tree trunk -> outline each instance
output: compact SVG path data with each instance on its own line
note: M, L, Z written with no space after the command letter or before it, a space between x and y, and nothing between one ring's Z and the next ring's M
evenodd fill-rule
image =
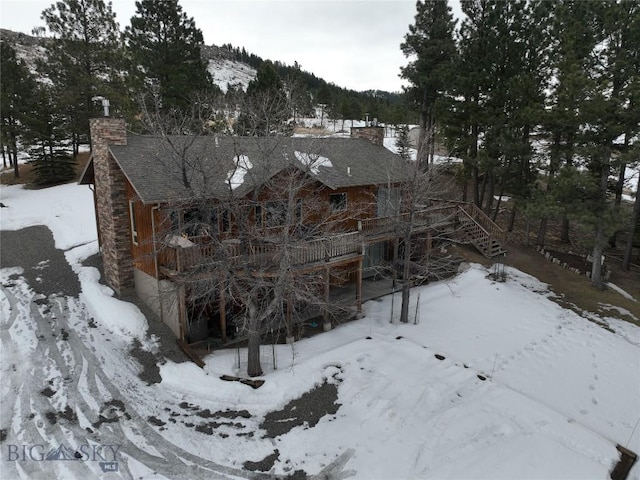
M17 159L17 154L16 157L13 163L14 171L14 176L15 178L19 178L20 176L19 167Z
M410 290L410 284L405 281L402 287L402 297L401 312L400 321L403 323L408 323L409 321L408 315L409 315Z
M541 218L536 243L539 246L544 246L545 242L546 232L547 228L548 218L549 217L545 216Z
M4 135L0 135L0 149L2 157L3 163L3 168L7 168L7 161L5 152L5 148Z
M405 235L404 241L403 264L403 274L402 297L401 312L400 321L403 323L409 323L409 311L410 291L411 283L410 279L411 275L410 263L411 257L411 245L410 243L411 229L409 228Z
M8 142L8 149L10 153L10 166L12 163L14 170L14 177L19 179L19 168L17 154L16 124L14 119L10 117L9 122L10 128ZM13 164L11 158L11 153L13 157Z
M248 349L247 354L248 358L247 375L251 377L259 376L263 374L260 361L260 334L257 325L253 325L249 332L248 343Z
M505 172L502 176L500 186L500 190L496 204L496 207L493 214L492 219L495 223L498 215L501 203L504 193L506 185L506 181L509 175L509 172L511 168L512 163L512 159L509 159ZM512 227L511 225L510 230L511 232Z
M478 207L482 209L483 207L486 189L488 181L488 176L489 176L488 172L484 172L481 191L480 190L479 200L477 204Z
M567 215L563 215L561 223L561 230L560 237L562 243L570 243L570 235L569 237L570 229L570 223L568 218Z
M512 232L515 226L515 222L517 214L517 207L514 205L511 211L511 213L508 228L508 232ZM528 227L528 221L527 223L527 229Z
M599 220L596 232L595 242L593 252L592 254L593 260L591 276L591 282L592 286L600 290L604 289L604 282L602 274L602 246L604 239L604 231L602 221Z
M630 270L632 253L636 229L640 220L640 175L638 181L636 196L628 237L622 265L623 270L628 271Z
M615 205L617 206L621 205L622 195L625 177L626 169L626 164L622 163L620 166L620 170L618 179L615 190Z
M591 278L591 283L595 288L604 289L604 280L602 274L602 257L605 233L605 218L604 220L606 205L609 168L609 158L607 158L600 166L600 200L601 204L598 207L596 230L593 252L593 262Z
M473 186L474 202L476 206L481 207L480 203L479 182L479 170L477 165L473 165Z
M620 168L618 179L615 190L615 205L620 207L621 203L623 190L626 170L626 163L622 162ZM627 133L625 133L623 151L626 151L628 146L628 140L630 135Z
M466 171L466 167L464 168L465 172L463 174L462 196L461 201L463 202L467 202L468 194L468 184L469 180L468 180Z
M486 209L487 215L490 215L494 200L495 190L495 175L492 171L489 180L489 191L487 197L487 202Z
M474 202L476 206L481 207L480 197L479 190L479 179L478 154L478 145L479 129L478 125L472 125L472 138L471 155L473 159L473 184Z

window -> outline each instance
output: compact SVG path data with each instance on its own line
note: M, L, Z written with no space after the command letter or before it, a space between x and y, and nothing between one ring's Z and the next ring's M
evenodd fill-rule
M231 230L231 220L232 220L230 211L226 209L220 211L220 232L230 232Z
M265 203L266 217L266 227L275 227L284 225L286 218L286 205L284 201L273 201Z
M130 217L131 231L132 241L134 245L138 245L138 235L136 222L135 209L135 203L133 200L129 200L129 211Z
M329 198L330 204L332 211L341 211L346 210L347 206L347 194L343 192L344 193L330 194Z
M259 229L263 227L262 208L263 207L259 205L255 205L257 206L254 206L254 213L255 227Z
M393 188L379 187L377 194L377 217L384 217L396 215L400 212L401 197L400 196L400 188Z
M190 237L196 237L199 233L200 221L201 217L200 212L196 209L187 209L183 211L183 231L186 235Z
M169 227L171 232L173 233L178 232L178 231L180 227L180 215L178 211L173 210L169 212Z

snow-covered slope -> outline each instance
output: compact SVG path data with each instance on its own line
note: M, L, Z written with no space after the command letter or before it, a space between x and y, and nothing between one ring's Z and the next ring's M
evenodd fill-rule
M220 87L223 92L227 91L228 85L241 85L245 91L249 82L255 78L256 70L247 64L225 57L225 50L212 45L203 48L203 55L208 64L208 70L211 74L216 85ZM37 73L36 68L37 60L46 58L46 50L43 45L48 40L1 28L0 35L3 41L7 41L14 45L18 58L24 60L33 73Z
M248 83L256 77L256 70L248 65L234 60L218 58L209 60L208 69L214 80L214 82L225 94L229 85L241 85L243 90L246 90Z

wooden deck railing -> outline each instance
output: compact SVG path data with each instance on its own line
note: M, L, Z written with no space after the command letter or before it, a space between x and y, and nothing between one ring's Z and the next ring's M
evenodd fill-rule
M250 266L259 268L271 266L278 263L283 255L290 255L289 261L291 265L296 266L332 261L348 255L362 254L362 239L359 232L349 232L321 239L306 241L294 242L285 249L278 245L265 243L250 245L244 255L240 250L240 243L216 244L195 244L185 247L166 247L159 253L159 265L176 272L186 272L203 265L219 262L230 262L234 264L240 264L246 261Z
M454 220L457 210L456 205L445 205L415 211L413 223L414 227L430 226L438 226ZM401 225L409 220L409 214L402 214L399 215L358 220L358 230L365 235L376 235L394 232L397 226Z
M293 243L284 249L279 245L267 243L253 243L242 252L238 241L230 240L220 243L210 243L205 239L197 239L191 246L167 246L160 251L158 259L160 265L172 271L179 272L191 271L199 266L219 262L230 262L234 264L246 263L252 266L265 268L279 263L282 255L290 255L289 261L292 266L299 266L332 261L348 255L362 254L363 245L368 239L382 235L392 234L398 226L410 219L408 214L395 216L364 219L358 221L358 231L337 234L330 237ZM459 214L473 222L475 230L474 234L504 243L506 239L506 232L496 225L481 209L470 203L442 201L440 205L414 212L414 228L427 227L439 228L460 219Z

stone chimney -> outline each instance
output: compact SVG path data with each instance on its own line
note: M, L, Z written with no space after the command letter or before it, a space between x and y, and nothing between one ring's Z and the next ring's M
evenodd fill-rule
M131 239L126 177L113 158L109 151L109 145L127 145L126 126L124 119L110 117L90 118L90 129L95 182L96 203L98 222L100 230L101 250L103 261L104 274L108 285L119 295L133 287L133 264L131 250Z
M384 138L384 127L380 126L372 126L358 127L351 127L351 137L356 138L363 138L368 140L374 144L379 146L383 146Z

